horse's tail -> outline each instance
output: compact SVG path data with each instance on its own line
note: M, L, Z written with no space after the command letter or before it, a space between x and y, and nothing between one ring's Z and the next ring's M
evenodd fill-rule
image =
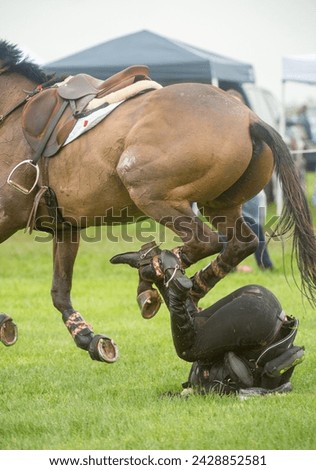
M302 286L302 291L312 304L316 305L316 243L311 215L305 195L299 179L295 165L291 155L285 143L278 132L266 123L260 120L254 120L250 125L250 133L252 138L266 143L272 151L274 158L276 173L280 180L283 191L283 209L274 232L273 236L281 236L291 231L293 235L293 251L297 261L298 268L301 274Z

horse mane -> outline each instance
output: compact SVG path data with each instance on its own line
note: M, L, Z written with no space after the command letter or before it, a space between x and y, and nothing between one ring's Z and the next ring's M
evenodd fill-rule
M42 84L50 80L52 76L45 73L41 67L31 61L30 61L28 57L24 57L24 53L17 46L12 44L5 40L0 40L0 57L1 65L7 67L8 71L17 73L24 76L38 84Z

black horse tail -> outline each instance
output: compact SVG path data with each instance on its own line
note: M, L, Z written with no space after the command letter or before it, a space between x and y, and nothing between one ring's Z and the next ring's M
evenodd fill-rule
M270 148L273 153L276 173L281 183L284 199L282 212L272 236L275 237L291 232L293 236L293 243L292 260L294 254L301 276L302 284L301 289L312 305L316 305L316 241L313 229L312 219L305 194L300 182L296 168L292 157L285 143L279 133L268 124L260 120L257 120L250 123L250 134L253 139L265 142Z

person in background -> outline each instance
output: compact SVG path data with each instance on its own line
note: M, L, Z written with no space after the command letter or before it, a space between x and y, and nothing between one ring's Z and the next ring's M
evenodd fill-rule
M257 236L259 240L258 248L254 254L258 267L262 270L273 270L273 264L268 251L265 236L263 225L264 225L264 218L263 214L266 206L266 198L264 190L263 190L253 198L246 202L242 207L242 214L244 219L247 224ZM239 271L247 271L247 269L241 269L246 267L242 265L236 270Z
M242 214L245 221L259 239L259 244L255 253L254 253L258 267L263 270L273 270L273 264L270 258L266 244L265 234L263 228L264 222L264 218L261 217L261 208L266 208L266 196L264 190L263 190L244 204L242 208ZM234 89L230 89L226 92L231 96L245 104L245 101L241 93ZM252 272L252 267L245 265L241 265L235 270L238 272Z
M304 128L305 134L306 134L306 138L308 141L312 140L312 135L311 128L307 113L307 109L308 109L306 105L304 105L299 108L297 112L296 123Z

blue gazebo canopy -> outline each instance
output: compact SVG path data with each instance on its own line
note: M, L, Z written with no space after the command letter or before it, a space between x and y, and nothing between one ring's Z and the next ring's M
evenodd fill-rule
M149 31L145 30L111 40L45 65L44 69L48 74L54 72L59 75L66 74L73 75L80 73L87 73L101 79L105 79L117 72L131 65L141 64L149 66L150 74L152 79L164 85L183 82L189 82L210 83L215 80L233 82L254 82L254 73L252 65L219 55L178 41L172 40Z

